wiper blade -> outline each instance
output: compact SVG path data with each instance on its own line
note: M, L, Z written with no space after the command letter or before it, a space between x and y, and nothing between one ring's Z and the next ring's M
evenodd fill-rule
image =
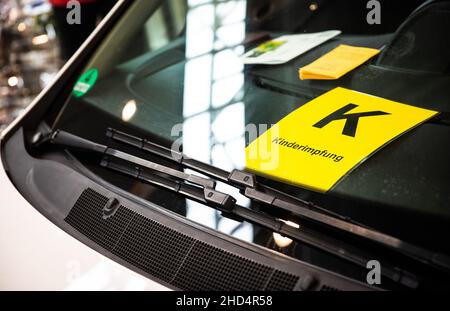
M48 137L50 143L87 151L91 151L102 154L105 156L123 160L133 164L137 167L143 167L150 170L164 174L204 189L204 198L206 203L219 207L223 211L231 211L236 201L234 198L227 194L215 190L216 182L213 180L190 174L150 161L146 160L110 147L90 141L67 132L57 130Z
M290 226L282 220L265 213L246 208L237 204L235 198L227 194L215 190L216 181L183 172L121 151L80 137L63 131L57 130L35 143L35 147L47 142L52 144L95 153L102 155L101 166L122 173L140 180L180 194L187 198L204 204L221 212L222 216L238 221L246 221L300 242L304 243L365 268L367 263L373 257L360 249L331 237L305 227L300 229ZM384 263L381 275L406 286L414 288L418 286L417 277L409 272L391 265Z
M181 165L185 168L188 168L207 176L240 189L245 196L261 203L268 204L286 211L294 215L301 216L309 215L311 219L321 222L327 222L327 219L323 219L321 215L326 214L342 220L356 224L353 220L320 207L311 202L308 202L284 193L270 187L258 183L254 174L239 170L235 170L229 172L197 160L189 158L182 153L170 149L145 139L140 138L108 127L107 132L107 136L112 139L175 162ZM322 214L315 213L311 214L306 210L303 210L303 206L309 210L314 209L320 211ZM300 204L300 210L297 204Z
M240 170L235 170L229 172L186 156L182 153L175 151L145 139L141 138L111 128L107 128L107 136L114 140L175 162L186 168L193 170L227 184L239 188L242 194L248 198L257 202L281 209L301 218L309 220L319 224L324 225L355 236L361 237L365 239L390 248L418 261L445 270L450 270L450 258L446 255L433 252L364 226L354 222L340 215L328 213L322 208L312 203L291 196L262 184L258 183L254 174Z
M208 194L215 190L207 189L204 191L194 186L162 177L145 170L140 167L132 166L116 162L108 156L104 156L101 162L101 166L105 167L135 178L141 181L173 191L180 194L189 199L217 209L221 211L221 215L239 222L244 221L254 224L292 239L296 241L304 243L319 249L362 267L366 268L367 262L373 257L354 247L331 238L317 232L312 231L305 228L298 229L287 224L283 221L266 214L243 207L235 203L232 207L225 209L221 208L221 204L211 205L211 201L207 200ZM419 284L418 278L412 273L383 262L382 276L408 287L417 288Z
M181 177L181 180L172 180L149 172L139 166L134 166L126 165L116 162L111 159L111 156L105 155L102 159L100 165L111 170L117 171L140 180L181 194L192 200L211 206L223 213L232 213L236 206L236 201L232 196L225 194L207 186L199 187L199 184L191 183L185 183L192 179L193 174L186 178ZM235 219L241 221L243 220L236 216Z

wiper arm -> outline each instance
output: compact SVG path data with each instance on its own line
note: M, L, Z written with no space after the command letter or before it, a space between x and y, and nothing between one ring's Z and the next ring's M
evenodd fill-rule
M101 165L105 167L135 178L141 181L167 189L180 194L191 200L198 202L217 209L221 211L221 215L239 222L246 221L295 240L309 245L336 256L359 266L365 268L368 261L373 257L354 247L305 228L298 229L289 225L284 222L269 215L246 208L236 204L229 208L225 209L221 208L221 204L211 205L207 198L210 193L211 189L207 189L203 191L195 186L172 180L159 176L139 167L119 163L106 156L102 159ZM417 277L411 273L383 262L383 268L381 273L384 277L408 287L417 288L419 284Z
M333 238L312 230L305 228L298 229L287 224L283 221L265 213L246 208L237 204L235 198L227 194L215 190L216 182L207 178L185 173L169 167L111 148L63 131L57 130L35 143L35 147L47 142L52 144L95 153L102 155L101 166L133 177L141 181L155 185L180 194L187 198L204 204L221 212L224 217L239 221L246 221L295 240L309 245L365 268L368 261L374 258L360 249ZM394 281L409 287L418 287L417 277L406 271L385 263L380 274Z
M242 194L248 198L257 202L281 209L301 218L309 220L319 224L324 225L355 236L361 237L368 240L388 247L418 261L445 270L450 270L450 258L446 255L430 251L388 235L356 223L339 215L326 213L324 209L311 202L307 202L284 193L257 182L254 174L240 170L235 170L229 172L194 159L189 158L182 153L170 149L145 139L140 138L108 127L107 136L112 139L175 162L185 167L240 189Z
M215 190L216 182L213 180L190 174L150 161L146 160L110 147L90 141L67 132L57 130L48 137L49 142L53 144L60 145L86 151L91 151L102 154L106 157L110 157L123 160L133 164L137 167L141 167L170 176L179 180L202 188L204 192L203 194L205 203L213 205L223 211L230 212L237 201L231 196ZM107 161L101 163L108 163Z
M147 140L111 128L107 128L107 136L112 139L121 142L139 149L175 162L182 165L184 168L188 168L222 182L241 189L241 192L247 197L261 203L268 204L286 211L294 215L301 216L309 215L311 219L326 223L328 219L324 219L320 216L326 214L342 220L357 224L353 220L315 205L314 203L305 201L294 197L257 182L254 174L239 170L234 170L230 172L221 169L194 159L189 158L182 153L170 149ZM319 210L321 214L307 212L312 209ZM301 204L300 209L297 204ZM304 206L308 210L303 210Z

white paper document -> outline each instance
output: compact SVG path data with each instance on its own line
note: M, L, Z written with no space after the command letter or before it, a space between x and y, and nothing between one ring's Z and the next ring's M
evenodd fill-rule
M243 55L244 64L262 64L271 65L282 64L287 62L337 36L342 32L338 30L331 30L322 32L305 34L285 35L272 40L267 41L255 48L249 51Z

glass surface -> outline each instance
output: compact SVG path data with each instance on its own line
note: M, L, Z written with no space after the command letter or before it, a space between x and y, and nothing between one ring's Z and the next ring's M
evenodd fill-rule
M445 87L448 76L434 68L423 68L420 62L399 57L401 53L378 56L340 81L302 81L298 79L298 68L312 61L324 51L343 43L387 49L399 26L422 1L411 1L393 16L386 14L383 24L378 27L367 25L365 1L339 1L339 6L329 5L332 1L251 1L187 0L152 1L144 0L135 2L117 24L87 64L85 70L97 68L99 75L92 88L82 96L69 99L55 126L92 139L135 153L136 151L106 140L104 134L107 127L115 127L170 147L174 142L182 145L184 153L191 157L229 171L245 168L245 148L251 139L249 129L256 128L259 134L302 105L336 86L340 86L424 107L424 98L433 99L434 109L445 105L448 92ZM100 168L85 155L79 154L79 158L102 177L127 190L197 222L247 241L256 243L302 260L309 261L351 276L360 277L362 271L315 250L248 223L239 223L223 217L215 210L160 189ZM333 29L343 30L340 36L285 64L276 66L244 65L242 56L245 52L267 40L285 34L323 31ZM260 178L265 182L304 199L322 200L326 208L326 199L309 191ZM242 206L257 209L265 208L249 201L235 189L219 183L217 189L233 195ZM408 81L422 81L422 88L418 97L407 84L392 88L392 81L398 80L401 72ZM302 226L297 219L283 219L295 226ZM387 72L386 80L376 78ZM335 10L335 14L325 14L328 10ZM141 155L155 161L154 156ZM339 204L334 201L330 209ZM431 88L435 90L432 95L428 92ZM325 12L323 17L315 12ZM382 5L394 5L384 1Z

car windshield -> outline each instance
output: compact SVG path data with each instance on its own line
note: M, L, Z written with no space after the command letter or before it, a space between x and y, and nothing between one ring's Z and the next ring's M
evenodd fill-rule
M226 170L246 169L246 147L259 136L300 107L333 89L340 87L419 107L440 111L448 111L449 73L448 43L439 43L439 33L448 27L448 19L432 12L420 15L413 12L425 1L353 1L187 0L149 1L134 1L101 43L69 89L71 93L63 108L50 123L54 126L106 144L105 130L111 127L149 139L168 147L177 146L188 156ZM306 261L315 261L315 250L247 223L240 223L221 217L218 212L149 185L92 166L92 170L110 182L197 222L242 239L265 246ZM310 187L257 173L261 182L382 229L384 224L373 223L379 218L375 209L359 214L349 207L373 206L377 204L415 206L416 202L394 200L391 193L383 193L381 188L366 189L359 178L351 183L341 179L338 186L325 193ZM377 54L339 79L300 79L299 70L341 45L379 50ZM298 54L293 46L277 60L273 51L290 41L284 35L316 34L326 32L327 38ZM257 209L265 208L249 201L235 190L219 183L218 188L237 197L240 204ZM340 264L341 272L348 275L361 273ZM325 267L335 266L335 260L322 260ZM89 165L90 161L79 154L80 159ZM292 221L292 226L299 226L294 219L284 219ZM380 177L380 184L386 183L386 177ZM365 177L366 172L351 172ZM433 36L427 35L432 28Z

